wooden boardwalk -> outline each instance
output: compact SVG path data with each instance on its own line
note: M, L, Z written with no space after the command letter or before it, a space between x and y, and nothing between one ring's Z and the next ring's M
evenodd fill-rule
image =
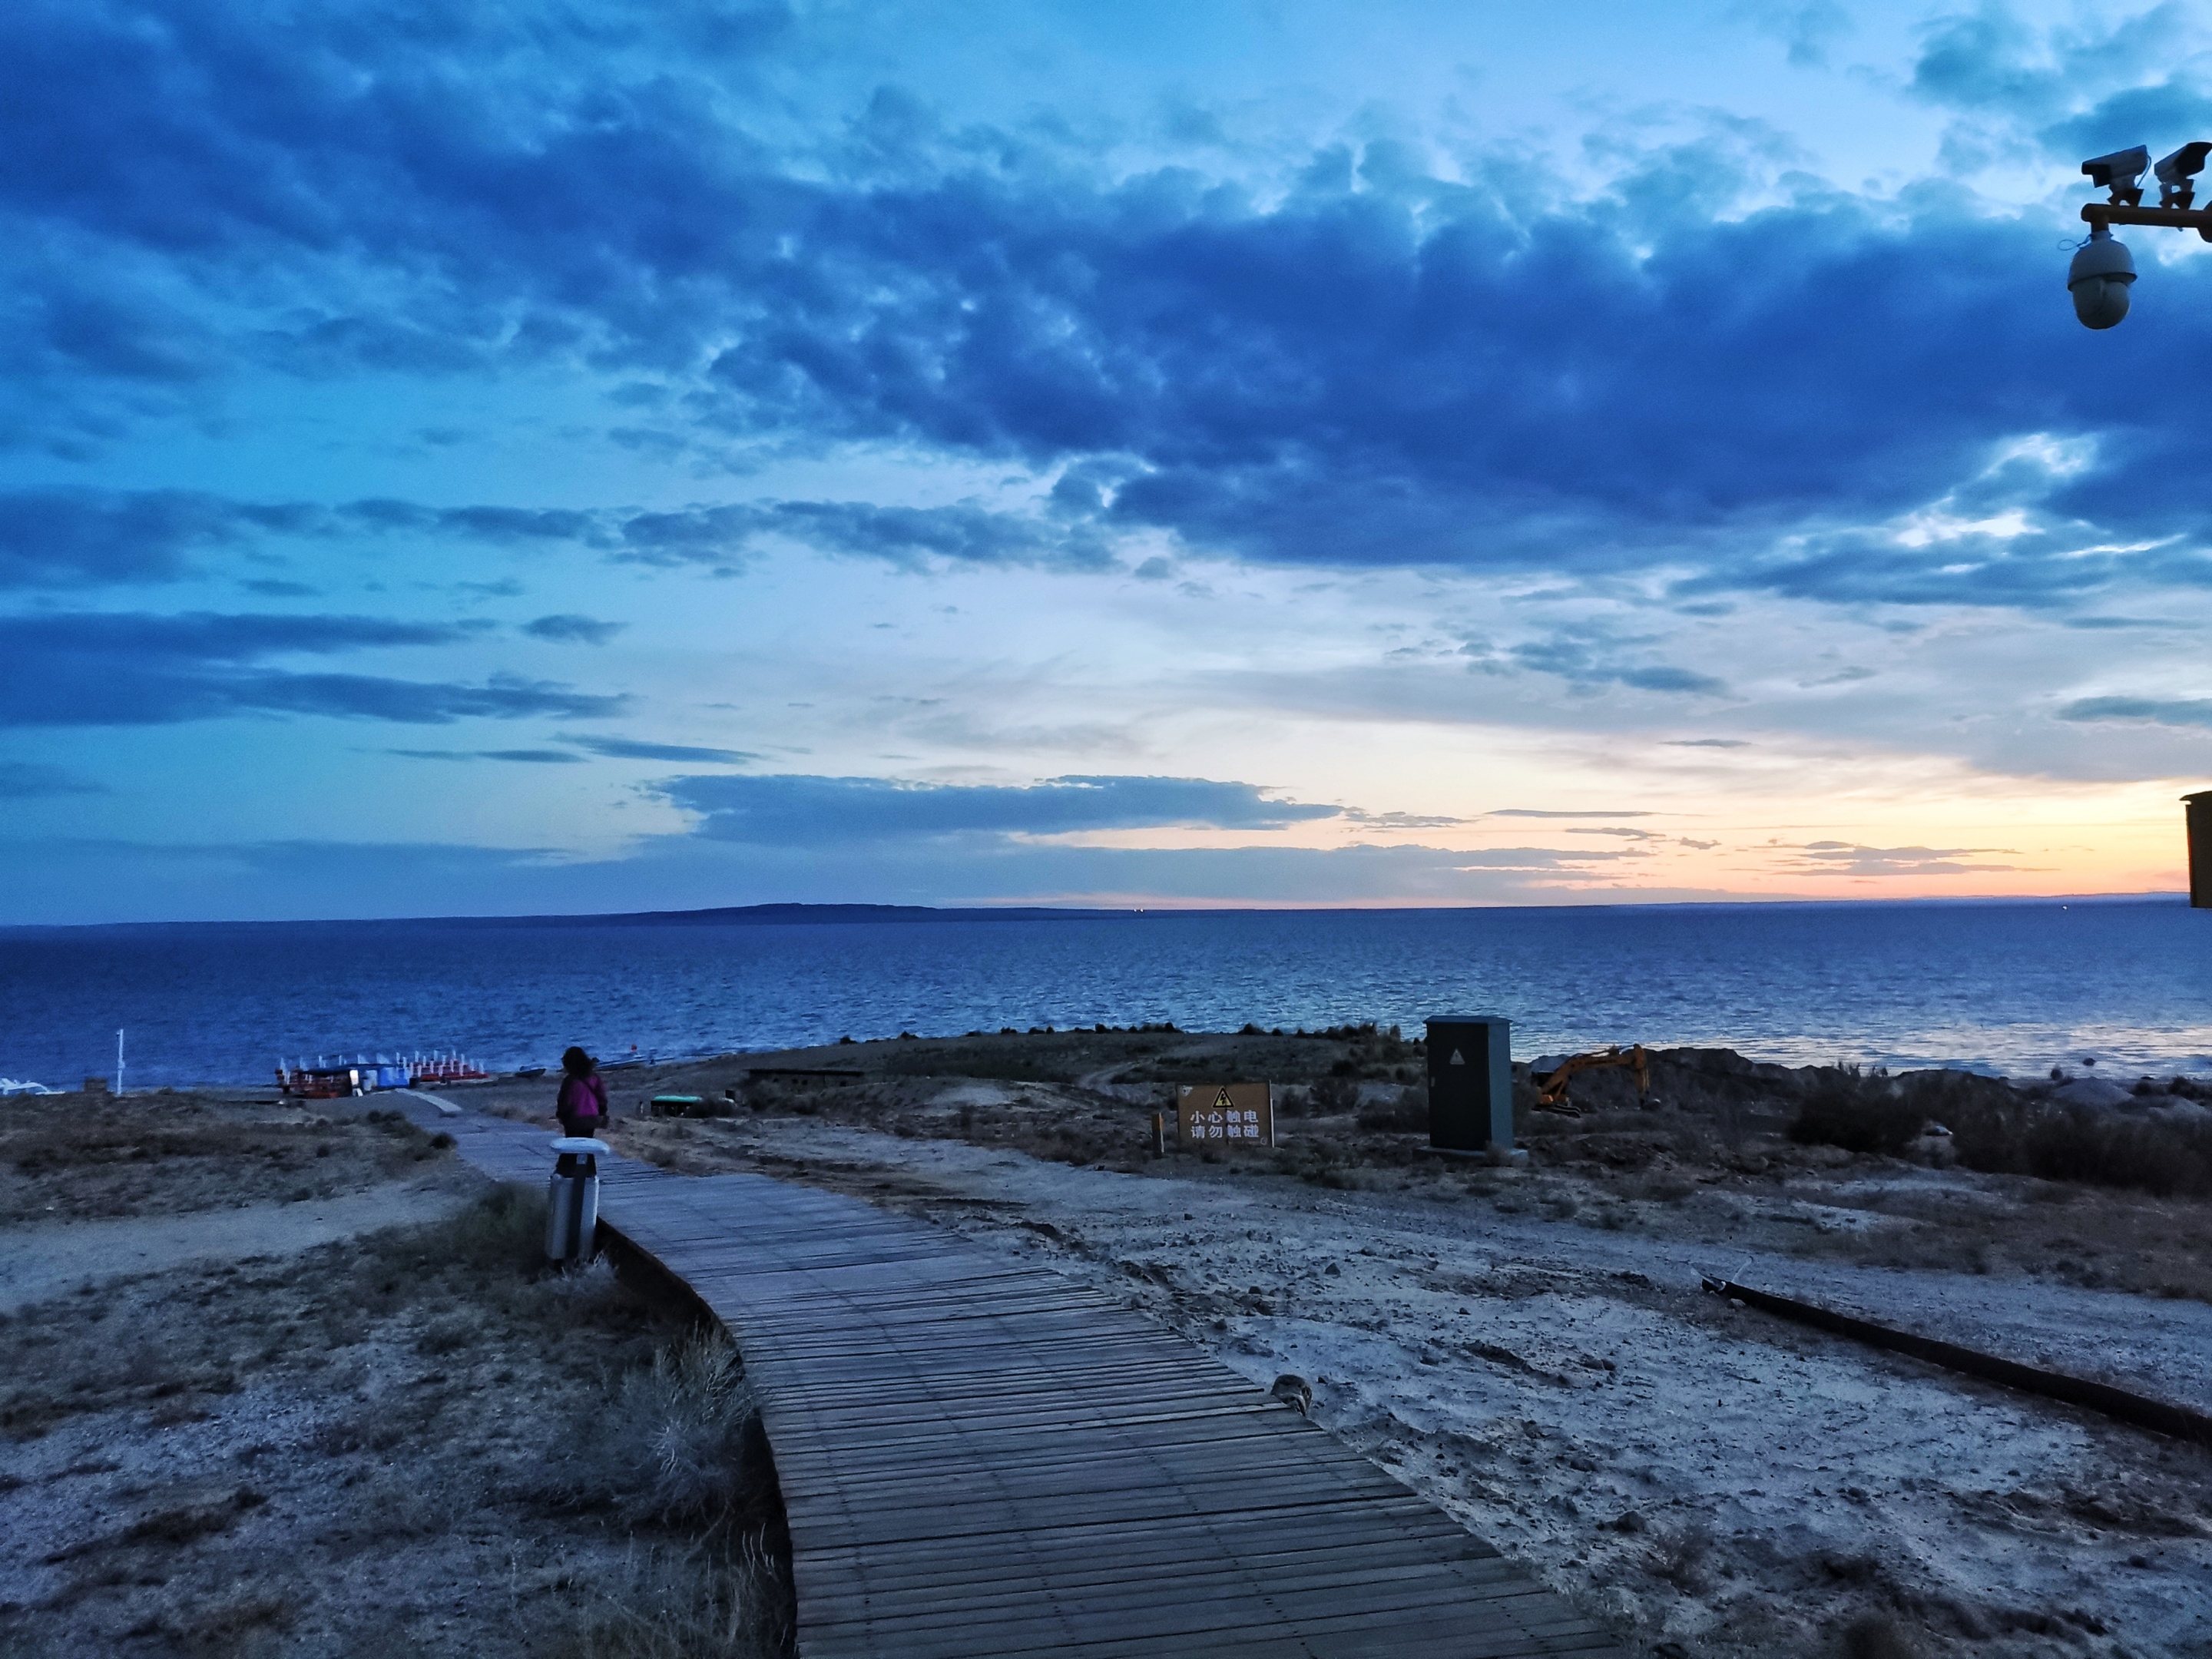
M801 1659L969 1659L1023 1655L1337 1659L1485 1659L1619 1653L1602 1630L1376 1466L1159 1325L1049 1271L1006 1263L936 1228L837 1195L752 1175L683 1177L613 1158L604 1162L602 1218L694 1289L732 1334L759 1398L791 1527ZM471 1114L442 1122L470 1160L501 1178L543 1179L551 1161L545 1132Z

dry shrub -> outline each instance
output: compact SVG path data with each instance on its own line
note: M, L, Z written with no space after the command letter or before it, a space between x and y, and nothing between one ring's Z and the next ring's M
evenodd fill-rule
M1988 1090L1942 1089L1940 1085L1928 1091L1936 1112L1951 1130L1954 1149L1960 1164L1978 1170L2142 1191L2162 1197L2212 1195L2212 1117L2140 1115L2023 1098Z
M593 1319L629 1304L631 1295L621 1282L611 1258L603 1254L586 1262L568 1267L540 1281L536 1288L538 1296L557 1311L556 1316L563 1324L578 1319Z
M794 1619L789 1596L775 1562L757 1537L749 1537L740 1546L702 1557L699 1551L632 1553L621 1574L598 1586L579 1613L563 1613L544 1649L555 1659L776 1659L790 1652Z
M648 1477L633 1495L632 1510L641 1520L714 1524L730 1516L742 1495L744 1431L758 1413L733 1345L720 1333L702 1333L658 1351L650 1367L625 1379L617 1414L628 1429L617 1444Z
M1430 1127L1428 1095L1425 1086L1409 1085L1398 1090L1394 1097L1368 1104L1359 1110L1357 1120L1361 1127L1373 1130L1425 1132ZM1315 1087L1317 1098L1322 1088L1336 1079L1327 1079ZM1356 1086L1351 1086L1356 1099Z
M650 1364L624 1376L617 1401L545 1471L538 1494L567 1509L617 1508L635 1525L682 1528L703 1538L726 1534L770 1520L777 1508L773 1471L754 1400L733 1346L721 1332L703 1330L658 1350Z
M702 1331L659 1350L650 1365L625 1376L617 1401L555 1477L546 1495L574 1507L616 1506L632 1525L680 1532L684 1542L634 1548L620 1573L594 1587L585 1607L564 1613L547 1638L556 1659L684 1659L709 1655L763 1659L789 1653L793 1625L790 1589L777 1558L783 1536L781 1498L755 1401L732 1342L720 1331Z
M1337 1115L1354 1110L1360 1103L1360 1092L1358 1084L1349 1077L1331 1075L1319 1079L1310 1086L1309 1092L1312 1113L1316 1115Z
M1802 1145L1832 1145L1857 1153L1898 1154L1922 1134L1927 1115L1922 1104L1885 1079L1864 1077L1855 1066L1819 1069L1806 1091L1789 1132L1791 1139Z

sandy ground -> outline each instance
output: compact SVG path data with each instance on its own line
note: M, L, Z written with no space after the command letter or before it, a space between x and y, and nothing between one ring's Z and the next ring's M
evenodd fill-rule
M88 1291L119 1277L164 1271L194 1263L287 1255L380 1228L430 1221L450 1212L482 1186L477 1176L449 1167L426 1179L392 1183L323 1200L268 1203L176 1215L34 1225L9 1233L5 1273L0 1275L0 1312L9 1312L64 1292Z
M441 1150L434 1135L416 1129L399 1113L369 1100L288 1103L264 1091L214 1090L112 1097L70 1093L0 1099L0 1233L62 1222L150 1218L272 1204L324 1202L418 1176Z
M667 1358L695 1352L690 1309L631 1292L606 1266L557 1274L544 1262L542 1197L495 1189L427 1133L372 1103L306 1110L211 1097L167 1103L158 1121L91 1103L0 1104L0 1142L18 1159L15 1177L68 1219L8 1228L0 1311L0 1656L167 1656L605 1659L702 1650L757 1659L783 1652L788 1575L775 1560L779 1512L770 1470L737 1449L750 1411L734 1372L710 1389ZM665 1490L661 1456L674 1445L689 1484ZM223 1149L247 1154L239 1179L227 1178ZM333 1190L298 1194L303 1175Z
M797 1115L624 1126L626 1145L681 1168L754 1167L842 1187L929 1217L1011 1258L1042 1262L1146 1309L1263 1387L1287 1370L1314 1382L1316 1418L1656 1655L1824 1653L1851 1618L1869 1617L1857 1652L2212 1656L2212 1454L1790 1326L1702 1293L1699 1275L1717 1272L1942 1336L2201 1405L2211 1404L2212 1306L1966 1272L1900 1271L1807 1258L1795 1237L1893 1225L1869 1205L1919 1183L1972 1194L2001 1182L1895 1164L1650 1201L1548 1174L1430 1166L1391 1176L1384 1191L1349 1191L1176 1157L1134 1174ZM972 1081L946 1085L935 1104L988 1110L1010 1085Z

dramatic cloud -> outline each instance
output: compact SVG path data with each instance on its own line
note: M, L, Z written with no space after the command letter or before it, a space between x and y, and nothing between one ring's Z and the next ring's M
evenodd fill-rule
M0 177L0 593L9 642L0 728L253 725L160 734L176 837L249 809L272 838L324 832L284 780L331 738L310 717L386 722L348 761L389 835L421 843L515 833L495 791L420 785L574 782L604 760L658 784L585 789L557 827L569 871L624 844L680 903L684 881L767 884L759 896L1530 898L1681 878L1762 892L1882 879L2017 888L2048 858L1916 844L2015 838L2016 805L2081 780L2182 776L2212 724L2189 653L2212 580L2212 507L2199 483L2197 362L2212 354L2212 261L2192 239L2140 240L2134 318L2110 334L2080 329L2062 289L2081 155L2212 123L2201 33L2179 8L2028 24L2000 5L1866 27L1832 0L1735 0L1714 15L1621 15L1559 61L1439 8L1372 35L1434 44L1421 64L1334 68L1318 12L1291 7L1227 68L1124 18L1086 33L1001 0L945 31L915 6L752 4L261 7L237 0L20 0L0 9L0 105L16 138ZM109 734L84 769L116 787L57 807L129 862L145 737ZM1222 848L1227 841L1510 837L1515 817L1565 849ZM404 854L345 857L299 840L297 857L410 903ZM2152 837L2081 833L2117 881L2166 880ZM1480 809L1485 798L1569 799L1598 790L1667 810ZM550 900L550 865L492 860L518 903ZM0 796L58 799L70 775L11 763ZM1428 72L1480 61L1499 95L1468 102ZM1712 107L1650 96L1693 53ZM618 860L560 891L628 894ZM1419 777L1418 800L1374 800L1376 776ZM1042 778L1025 788L890 781L904 778ZM1112 841L1206 840L1206 851L1081 847ZM1648 826L1727 823L1720 846ZM708 775L773 764L824 775Z
M661 787L677 805L703 815L698 833L709 838L774 846L969 835L1054 836L1088 830L1173 826L1271 830L1304 821L1338 817L1340 808L1269 800L1253 785L1191 778L1066 776L1024 787L902 784L878 779L779 775L686 777Z
M880 558L1097 567L1129 530L1274 562L1607 570L1688 567L1686 592L1746 586L1825 599L2048 605L2141 581L2204 582L2207 514L2182 445L2197 410L2189 379L2166 371L2212 347L2212 273L2187 262L2158 270L2160 326L2091 337L2063 303L2046 216L1991 215L1948 191L1870 199L1807 180L1774 195L1755 152L1719 139L1620 151L1612 188L1596 199L1532 204L1522 164L1439 177L1403 143L1321 149L1274 190L1246 190L1179 167L1108 176L1048 134L950 126L890 90L830 144L783 149L740 123L725 88L793 25L777 13L703 57L650 52L642 12L586 27L561 10L489 14L428 33L391 19L155 0L100 9L30 0L0 16L0 96L40 146L0 187L18 246L113 252L37 264L38 304L15 319L21 356L82 398L52 422L96 445L118 383L172 386L222 363L312 377L350 366L434 374L558 362L648 376L637 430L829 446L855 441L1019 465L1060 481L1044 512L764 501L651 514L356 502L347 521L510 542L577 540L640 559L726 562L764 536ZM1942 24L1915 74L1918 94L1951 107L2056 118L2078 64L2127 56L2126 30L2051 55L1996 12ZM7 544L16 579L155 580L235 527L178 502L141 537L91 514ZM325 296L239 331L210 319L283 272ZM1653 691L1717 694L1717 678L1661 663L1598 664L1595 677ZM1833 33L1825 8L1761 11L1803 53ZM207 314L165 352L129 347L188 303Z
M196 614L167 617L121 612L44 616L23 629L10 651L10 672L0 680L0 727L166 724L252 711L378 720L408 724L445 724L468 716L600 718L622 712L624 698L580 693L571 686L495 673L481 684L419 682L365 675L303 672L260 666L270 659L298 654L330 654L378 647L440 645L474 637L479 630L468 624L410 623L356 617Z

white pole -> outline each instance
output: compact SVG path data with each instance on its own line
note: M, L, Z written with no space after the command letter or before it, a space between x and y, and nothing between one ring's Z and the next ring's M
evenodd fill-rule
M124 1092L125 1048L125 1030L119 1028L117 1032L118 1044L117 1079L116 1093L119 1097Z

